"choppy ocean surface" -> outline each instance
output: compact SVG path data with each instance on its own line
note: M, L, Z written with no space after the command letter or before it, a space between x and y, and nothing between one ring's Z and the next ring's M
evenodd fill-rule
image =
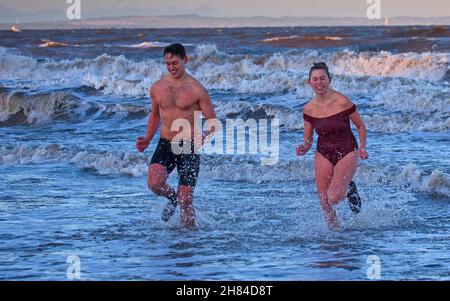
M367 280L371 265L367 258L373 254L381 260L381 280L450 280L450 70L450 26L438 27L247 28L235 29L93 30L0 32L0 280L66 280L71 269L70 255L80 258L81 280ZM209 90L219 118L279 118L281 126L279 163L272 166L260 165L260 155L204 155L194 201L197 212L198 230L188 231L180 228L179 211L168 224L159 217L166 201L150 193L146 186L147 165L157 142L156 137L144 155L134 150L135 138L145 133L147 117L150 109L149 86L166 72L162 57L163 47L174 42L185 43L190 59L187 70ZM295 157L295 147L303 138L302 106L314 95L306 83L308 68L315 61L327 61L334 76L332 86L354 100L367 125L369 160L360 163L355 179L364 203L361 213L353 216L344 200L337 208L343 226L340 232L331 232L324 223L313 179L313 151L303 158ZM174 185L178 182L175 171L168 180Z

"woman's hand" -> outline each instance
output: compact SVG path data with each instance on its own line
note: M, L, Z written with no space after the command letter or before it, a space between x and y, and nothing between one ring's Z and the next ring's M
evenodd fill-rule
M360 159L364 160L367 159L368 159L368 153L365 148L360 148L359 151L359 155Z
M297 156L301 156L307 153L309 149L303 144L301 144L297 146L296 151Z

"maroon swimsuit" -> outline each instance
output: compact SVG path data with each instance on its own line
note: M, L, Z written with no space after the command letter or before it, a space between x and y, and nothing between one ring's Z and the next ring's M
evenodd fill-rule
M349 153L358 149L358 145L355 137L350 127L349 115L350 115L356 111L356 105L353 105L352 107L346 110L328 117L321 118L317 118L304 114L304 120L305 120L311 123L318 135L317 150L323 156L334 165Z

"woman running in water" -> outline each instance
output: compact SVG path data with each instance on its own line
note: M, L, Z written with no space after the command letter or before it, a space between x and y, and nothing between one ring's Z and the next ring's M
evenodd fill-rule
M352 179L356 171L358 158L367 159L368 155L366 148L366 127L359 114L355 105L344 95L330 88L331 78L327 65L322 62L313 64L310 70L308 82L314 91L316 96L304 106L304 143L296 147L296 154L300 156L306 154L313 144L313 134L314 128L318 135L317 150L315 157L315 178L321 204L330 229L339 229L339 223L333 206L338 204L346 195L352 212L360 212L361 202L355 184ZM355 124L358 130L360 142L360 148L350 127L350 120Z

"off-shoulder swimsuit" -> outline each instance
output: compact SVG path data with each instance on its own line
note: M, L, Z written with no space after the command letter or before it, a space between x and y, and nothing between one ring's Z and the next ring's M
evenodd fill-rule
M335 166L336 164L349 153L358 149L358 145L355 137L351 129L350 124L349 115L356 111L356 105L354 105L350 108L337 114L322 118L313 117L306 114L303 115L304 120L310 122L318 135L317 151Z

